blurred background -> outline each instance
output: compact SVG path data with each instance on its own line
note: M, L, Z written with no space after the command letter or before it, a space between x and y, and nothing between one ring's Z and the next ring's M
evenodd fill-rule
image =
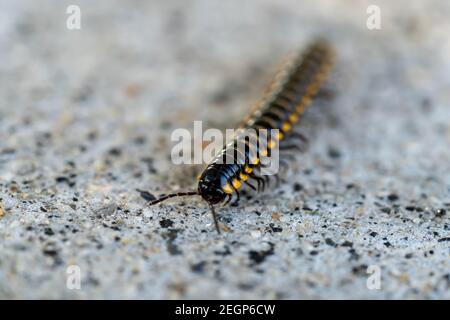
M449 298L450 126L450 4L444 1L285 1L266 0L238 1L138 1L16 1L8 0L0 2L0 207L0 298L148 298L152 299L219 298L243 299L358 298ZM222 222L232 229L221 237L216 234L203 202L192 199L148 208L136 188L157 194L195 186L196 168L173 166L170 160L170 133L177 128L192 128L193 120L202 120L204 128L232 128L243 119L286 54L306 47L316 36L326 37L336 49L337 61L326 91L301 121L311 147L292 164L291 171L279 188L272 186L264 196L249 193L239 205L221 209ZM381 289L369 290L367 268L374 265L381 269ZM81 30L67 28L68 6L79 6ZM76 290L67 286L68 266L79 266L81 287ZM380 11L380 29L368 29L374 11L366 12L374 4Z

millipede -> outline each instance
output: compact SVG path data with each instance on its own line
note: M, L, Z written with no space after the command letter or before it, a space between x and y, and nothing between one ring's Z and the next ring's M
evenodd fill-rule
M305 142L305 138L293 129L329 74L335 55L331 45L324 40L317 40L308 47L304 54L297 55L278 73L261 100L243 123L240 128L261 131L262 128L267 131L276 130L277 134L269 137L265 147L269 152L276 146L280 148L287 145L287 141L297 138ZM226 205L232 198L234 194L239 202L239 190L244 184L256 191L264 190L265 186L269 181L266 175L264 180L261 174L262 164L258 156L261 151L261 144L251 144L248 139L243 142L246 146L245 151L241 153L243 161L223 162L224 158L231 154L237 154L237 147L242 138L235 136L231 142L226 144L221 151L211 161L200 175L198 179L198 186L196 191L179 192L163 195L147 204L151 206L174 197L193 196L201 196L207 203L212 214L216 230L220 233L219 223L216 215L215 206L221 204ZM257 186L251 183L256 182Z

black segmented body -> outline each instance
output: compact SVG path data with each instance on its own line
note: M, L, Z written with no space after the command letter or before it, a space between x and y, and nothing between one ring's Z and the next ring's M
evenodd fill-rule
M264 188L265 181L257 173L261 168L259 155L262 147L269 152L276 144L282 145L288 136L293 135L291 131L292 127L296 123L320 88L328 73L333 61L334 53L330 46L325 41L318 41L309 47L305 54L293 59L276 77L260 102L241 127L245 129L252 129L256 130L263 129L269 130L278 129L278 134L275 138L271 135L266 144L252 144L238 135L229 143L223 149L211 162L202 173L199 179L197 191L173 194L165 196L149 203L152 205L174 196L199 195L208 202L213 214L217 231L219 231L213 205L226 201L226 204L232 198L232 194L236 194L239 200L239 189L243 182L252 188L256 189L248 180L253 179ZM243 143L249 147L243 152L237 151L237 146ZM223 161L228 157L233 157L234 161L228 162ZM241 161L237 161L236 155L240 156Z
M288 67L284 68L270 87L264 98L242 126L245 129L278 129L281 133L275 143L283 143L279 141L288 137L292 127L298 120L326 77L333 61L333 50L324 42L317 42L310 47L305 54L292 61ZM210 203L214 204L224 201L227 196L230 201L231 193L237 192L242 182L247 183L247 178L257 179L258 183L264 184L264 181L253 172L259 167L260 163L251 163L249 158L252 150L254 155L259 153L258 145L249 145L250 152L245 152L245 161L238 163L223 163L222 159L228 155L236 153L239 137L236 137L234 141L225 146L223 150L214 158L204 171L199 180L199 193Z

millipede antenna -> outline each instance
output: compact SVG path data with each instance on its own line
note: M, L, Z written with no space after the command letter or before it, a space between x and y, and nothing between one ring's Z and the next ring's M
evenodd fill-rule
M152 206L156 204L164 201L171 198L177 197L188 196L193 196L198 195L200 194L196 191L190 191L188 192L183 192L168 194L160 197L160 198L153 200L149 202L148 203L149 206Z

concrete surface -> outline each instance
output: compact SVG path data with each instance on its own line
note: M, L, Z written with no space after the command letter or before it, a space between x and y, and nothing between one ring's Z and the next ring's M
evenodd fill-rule
M0 298L142 298L327 299L450 298L450 38L450 4L445 1L244 1L194 1L188 6L186 1L6 1L0 7ZM294 48L302 48L316 35L324 35L334 43L339 58L329 88L301 121L311 147L297 158L281 186L261 195L249 194L239 205L220 209L221 221L232 230L218 236L203 202L197 199L183 199L148 208L136 188L156 194L195 187L196 166L174 166L170 161L170 134L174 128L192 128L193 120L203 120L204 127L233 128L246 114L283 56ZM66 6L77 3L82 9L82 30L66 30ZM366 29L366 8L370 3L381 6L382 30ZM68 265L78 265L81 271L81 290L71 290L66 287ZM367 289L367 267L380 268L380 290Z

